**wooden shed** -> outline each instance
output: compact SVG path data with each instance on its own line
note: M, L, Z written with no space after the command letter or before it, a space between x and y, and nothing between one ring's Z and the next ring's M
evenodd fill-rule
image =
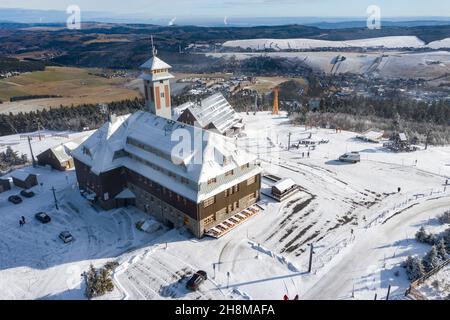
M37 175L22 171L16 171L11 175L13 180L14 185L20 188L27 189L29 189L37 185L38 185Z
M11 188L10 180L8 179L0 179L0 193L10 190Z

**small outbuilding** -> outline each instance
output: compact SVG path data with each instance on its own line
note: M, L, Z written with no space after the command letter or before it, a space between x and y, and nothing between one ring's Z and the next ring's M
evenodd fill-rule
M281 202L282 201L289 197L298 191L298 186L292 179L288 178L281 180L276 183L272 186L272 196L277 200Z
M0 193L10 190L11 188L10 180L8 179L0 179Z
M74 161L71 154L85 139L84 136L83 138L71 141L48 149L41 153L37 156L38 164L42 166L50 166L54 169L61 171L68 170L74 168Z
M13 180L13 184L18 187L21 188L25 189L29 189L39 184L38 183L37 175L33 174L23 171L17 170L11 175Z

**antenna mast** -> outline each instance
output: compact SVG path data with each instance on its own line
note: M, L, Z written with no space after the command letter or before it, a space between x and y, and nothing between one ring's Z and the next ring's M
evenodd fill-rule
M157 52L156 47L155 49L153 35L151 35L151 39L152 51L152 55L155 56L156 56Z

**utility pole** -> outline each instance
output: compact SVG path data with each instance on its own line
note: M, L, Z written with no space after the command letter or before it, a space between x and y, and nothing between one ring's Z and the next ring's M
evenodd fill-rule
M213 269L214 273L213 277L215 280L216 276L216 265L217 264L213 263Z
M53 193L55 206L56 210L59 210L58 203L56 195L56 194L55 190L56 191L54 187L51 188L53 189L51 189Z
M314 250L314 246L312 242L310 245L310 255L309 264L308 273L311 273L312 269L312 260L314 251L312 250Z
M229 284L230 272L227 272L227 288L229 288Z
M36 160L35 160L32 148L31 141L31 137L29 136L27 136L30 152L31 153L32 163L33 167L36 167Z
M391 284L389 284L388 291L386 298L386 300L390 300L389 299L391 288Z
M374 300L377 300L377 293L375 293L375 295Z
M431 129L427 131L425 146L425 150L429 149L428 148L429 141L429 137L431 133Z
M288 138L288 151L290 151L291 143L291 137L292 133L290 132L289 131Z

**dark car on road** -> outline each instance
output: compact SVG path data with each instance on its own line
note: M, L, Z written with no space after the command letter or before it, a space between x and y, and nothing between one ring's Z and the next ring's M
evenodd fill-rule
M21 201L23 201L21 197L17 195L13 195L8 198L8 201L14 204L19 204L23 202Z
M49 216L44 212L40 212L36 214L35 217L37 220L44 224L49 223L51 220L50 216Z
M187 281L186 288L190 290L197 291L201 283L207 280L207 273L204 271L201 270L197 272Z
M23 190L19 193L24 197L27 198L31 198L35 196L35 193L32 191Z

